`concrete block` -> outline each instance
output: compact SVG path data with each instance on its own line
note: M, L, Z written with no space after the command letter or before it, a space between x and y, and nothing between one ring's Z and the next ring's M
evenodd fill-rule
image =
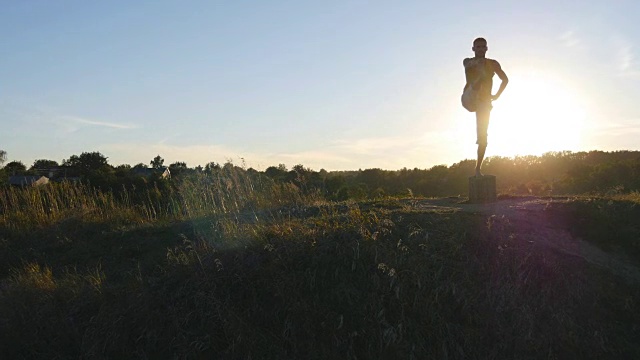
M476 176L469 177L469 203L482 203L495 202L497 197L496 194L496 177L492 175L484 175L480 177L474 177Z

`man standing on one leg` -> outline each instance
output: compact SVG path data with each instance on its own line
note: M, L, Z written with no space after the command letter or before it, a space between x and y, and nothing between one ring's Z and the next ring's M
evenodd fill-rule
M492 105L492 101L497 100L508 84L508 79L506 74L501 68L500 64L495 60L486 58L485 55L488 49L487 42L484 38L478 38L474 40L472 50L476 55L472 58L465 58L463 62L466 78L466 83L463 94L462 99L463 104L468 110L476 113L477 137L478 150L477 151L477 161L475 171L477 177L482 176L480 170L484 157L487 145L487 133ZM496 73L502 82L497 93L492 96L493 77Z

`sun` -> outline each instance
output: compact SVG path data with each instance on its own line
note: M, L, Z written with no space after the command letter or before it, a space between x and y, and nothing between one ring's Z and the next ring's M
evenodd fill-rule
M539 155L551 151L574 150L580 146L581 130L584 124L586 112L577 95L568 84L556 78L547 77L539 73L529 72L522 75L518 73L510 74L510 81L503 95L494 103L489 130L489 147L492 154L503 156L528 155ZM499 84L500 80L496 78L495 82Z

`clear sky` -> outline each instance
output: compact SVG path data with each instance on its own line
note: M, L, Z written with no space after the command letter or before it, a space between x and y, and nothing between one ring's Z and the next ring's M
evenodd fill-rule
M229 160L259 169L281 163L330 170L423 168L475 158L475 117L459 105L464 79L462 59L471 56L472 39L481 35L489 41L488 57L498 60L511 80L502 97L494 103L487 156L527 155L559 150L640 150L640 0L576 1L349 1L167 1L3 0L0 23L0 145L10 160L20 160L29 167L35 159L61 160L86 151L101 151L112 165L146 163L159 154L169 163L184 160L190 167Z

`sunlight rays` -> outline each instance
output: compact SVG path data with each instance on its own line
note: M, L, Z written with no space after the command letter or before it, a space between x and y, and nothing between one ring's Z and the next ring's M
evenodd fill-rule
M489 142L492 153L504 156L525 155L539 155L545 152L575 149L580 146L582 129L586 118L586 109L577 96L576 91L563 81L534 72L523 74L515 72L511 77L508 89L501 98L494 103L489 131Z

